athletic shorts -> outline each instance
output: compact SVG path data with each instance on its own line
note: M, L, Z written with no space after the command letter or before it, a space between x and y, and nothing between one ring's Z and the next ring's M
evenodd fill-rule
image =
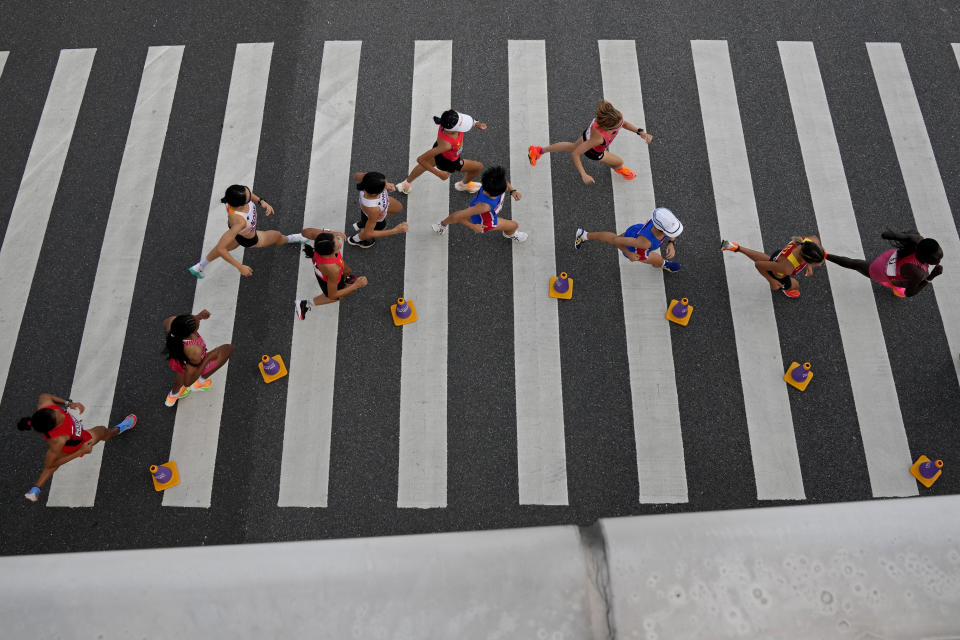
M476 214L469 217L472 224L483 224L483 231L486 232L493 230L498 224L498 215L492 212L487 212L480 214Z
M258 241L258 237L256 234L252 237L246 237L237 233L236 240L240 246L247 248L253 247L257 245Z
M591 148L582 154L588 158L597 161L601 160L606 152L598 152ZM589 128L583 132L582 137L583 141L587 141L589 138Z
M360 213L360 220L358 224L359 230L361 231L365 228L367 224L369 219L365 211L364 212L361 208ZM375 226L375 230L379 231L384 229L386 226L387 219L385 216L383 219L378 221Z
M328 283L315 273L316 278L319 286L322 292L325 296L329 297L328 290ZM343 288L346 284L345 282L348 277L346 274L342 274L340 280L338 284L338 290Z
M784 289L789 289L793 286L791 280L792 276L788 275L785 275L781 277L777 276L774 272L768 271L769 275L783 285ZM780 252L778 251L770 255L770 259L773 261L776 261L778 257Z
M91 440L92 440L92 434L83 428L80 442L76 444L67 444L62 448L61 453L66 454L71 454L79 450L83 444ZM68 440L68 442L76 442L76 440Z
M456 160L450 160L442 155L439 154L434 156L436 168L448 172L457 172L461 171L464 163L463 157L460 157ZM437 143L434 143L433 147L437 147Z
M181 363L175 359L171 358L169 361L169 365L172 370L178 373L185 373L185 368ZM213 369L217 366L218 362L214 360L208 362L201 373L201 376L206 376L213 371Z

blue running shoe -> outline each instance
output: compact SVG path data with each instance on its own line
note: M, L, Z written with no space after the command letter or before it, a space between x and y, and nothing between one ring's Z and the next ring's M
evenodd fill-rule
M579 250L582 246L582 244L586 241L586 237L588 232L582 228L578 228L576 233L575 244L575 249Z
M118 435L123 433L128 430L132 429L137 423L137 416L134 414L129 414L119 423L114 427L118 429Z
M673 273L677 272L681 270L681 264L677 262L665 260L663 266L662 265L663 270Z

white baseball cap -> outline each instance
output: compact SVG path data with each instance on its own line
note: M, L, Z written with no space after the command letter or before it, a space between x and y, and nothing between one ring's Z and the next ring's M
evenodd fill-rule
M456 125L449 130L456 132L466 132L472 129L474 126L475 121L471 116L458 112L459 119Z
M669 237L674 238L680 235L683 230L683 226L671 210L666 208L658 207L652 213L651 218L653 225Z

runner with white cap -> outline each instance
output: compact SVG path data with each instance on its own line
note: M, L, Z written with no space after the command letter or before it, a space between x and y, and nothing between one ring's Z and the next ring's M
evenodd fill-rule
M586 240L594 240L608 243L618 248L628 260L644 262L655 268L661 268L670 272L678 272L681 268L681 264L670 260L675 256L675 239L683 232L683 226L670 209L660 207L655 209L647 222L633 225L618 236L612 232L600 231L589 232L582 228L578 228L575 241L575 249L580 249ZM662 255L654 253L663 246Z
M480 190L482 184L472 181L483 171L484 165L479 162L462 158L461 151L464 133L474 128L485 130L488 125L474 120L471 116L450 109L433 118L435 123L439 125L437 139L432 148L419 156L416 164L407 178L396 185L397 190L406 194L411 193L413 181L427 170L443 180L447 180L452 173L463 172L465 177L453 186L459 191L474 193Z
M593 120L584 131L579 139L573 142L557 142L544 147L532 145L528 149L528 158L531 165L536 166L537 160L546 153L557 152L567 152L571 154L575 166L585 184L594 184L595 180L584 170L580 156L604 163L627 180L633 180L637 173L626 167L621 157L607 151L621 128L638 134L648 145L654 137L642 128L627 122L620 111L609 102L601 100Z

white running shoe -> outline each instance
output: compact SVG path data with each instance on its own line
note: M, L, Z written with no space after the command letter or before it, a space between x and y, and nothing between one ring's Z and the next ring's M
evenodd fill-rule
M198 279L204 278L203 268L199 266L199 263L187 269L191 274Z
M396 189L400 192L406 194L410 194L412 190L412 186L406 179L396 184Z
M505 238L513 240L520 243L525 242L528 238L527 232L517 231L512 235L503 234Z
M588 232L582 228L578 228L576 233L575 244L575 249L579 250L582 246L582 244L586 241Z
M477 193L482 187L481 183L475 182L464 183L461 181L454 184L455 189L462 192L466 191L470 193Z
M441 223L432 224L432 228L437 234L442 235L446 232L447 227Z

